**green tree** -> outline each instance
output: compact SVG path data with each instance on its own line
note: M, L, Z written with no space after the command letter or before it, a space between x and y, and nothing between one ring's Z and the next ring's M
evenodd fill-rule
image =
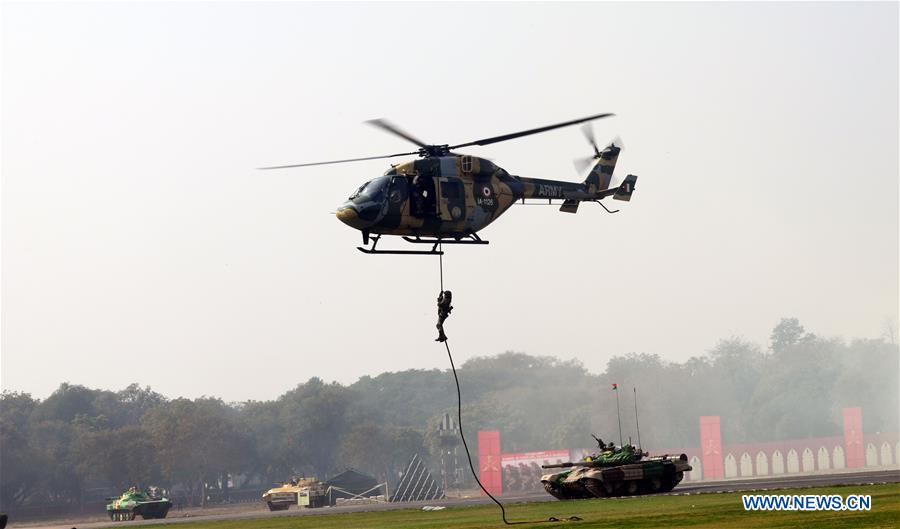
M347 428L346 412L350 404L354 399L351 391L336 383L326 384L317 378L313 378L279 398L281 406L281 419L285 427L285 434L294 448L295 457L292 462L295 471L307 474L322 476L331 474L337 467L335 448L340 445L341 437Z
M767 358L760 381L749 402L754 413L746 419L756 433L754 440L775 440L833 435L841 430L832 413L833 390L840 373L840 356L844 346L839 340L823 340L811 335L804 335L802 339L790 343L786 342Z
M288 479L294 474L300 458L299 443L287 433L288 429L282 409L283 401L262 402L250 401L241 405L239 411L239 421L247 430L251 452L247 458L251 465L247 478L248 480L257 477L265 484L273 484Z
M66 383L62 383L57 390L46 399L38 404L34 411L34 420L61 421L68 424L78 416L93 417L97 415L94 406L95 398L100 391L92 390L80 385L73 385Z
M782 318L773 330L770 336L770 348L777 354L784 352L788 348L805 340L815 339L814 335L807 334L804 327L802 326L797 318Z
M243 472L247 467L246 455L250 453L247 436L236 423L237 411L227 406L219 399L201 398L195 400L177 399L164 406L157 407L145 414L142 424L157 447L163 475L172 483L190 484L192 493L201 506L205 505L208 485L219 481L223 474Z
M0 397L0 467L2 474L0 481L0 510L6 511L21 505L35 492L41 480L41 475L36 452L30 442L29 419L37 403L28 393L3 391Z
M109 484L116 490L124 490L133 485L142 489L152 485L159 485L162 481L157 447L146 431L140 425L128 425L114 430L102 429L96 430L85 428L78 433L77 450L79 462L77 468L81 474L98 482Z

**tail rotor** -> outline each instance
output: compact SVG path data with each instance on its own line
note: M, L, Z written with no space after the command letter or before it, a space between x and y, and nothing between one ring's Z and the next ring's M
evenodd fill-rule
M574 159L573 163L578 173L583 174L599 159L604 158L604 154L608 151L614 151L610 154L617 155L624 148L624 144L618 135L601 151L597 143L593 128L590 123L585 123L581 128L582 133L590 146L593 148L594 154L589 156Z
M623 143L620 137L616 136L602 151L597 144L593 129L588 123L580 128L585 138L594 151L592 155L586 157L576 158L573 162L578 173L582 175L590 168L584 183L589 193L596 193L610 188L616 185L613 181L613 173L619 153L623 147Z
M573 162L579 174L582 174L590 167L594 160L600 158L600 151L597 145L593 129L593 127L586 123L581 128L582 133L588 142L593 148L595 154L585 157L576 158Z

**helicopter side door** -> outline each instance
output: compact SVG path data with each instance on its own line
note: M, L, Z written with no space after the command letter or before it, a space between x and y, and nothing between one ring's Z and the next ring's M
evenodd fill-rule
M439 207L439 214L442 221L449 222L456 222L464 219L466 211L465 198L464 194L465 188L461 179L454 177L442 177L438 179L439 185L438 197Z
M406 176L409 201L409 212L413 217L423 219L437 216L437 209L435 183L435 178L416 174Z

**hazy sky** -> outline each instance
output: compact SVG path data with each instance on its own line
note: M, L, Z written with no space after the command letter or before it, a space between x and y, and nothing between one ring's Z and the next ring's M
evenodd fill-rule
M481 234L490 246L447 248L445 278L456 308L446 326L457 361L512 350L577 359L598 373L610 357L631 352L655 353L673 362L704 353L721 338L737 335L765 345L771 328L784 316L794 316L818 335L877 338L898 314L898 3L780 3L526 3L67 3L2 3L2 387L45 397L63 381L116 390L134 381L170 396L216 395L229 400L270 399L313 376L349 383L364 375L409 368L447 368L445 350L433 342L439 261L432 257L368 256L356 251L361 236L330 214L358 185L387 169L385 160L283 171L256 171L254 167L408 151L411 146L360 122L385 116L431 143L457 143L603 112L618 116L594 123L599 139L624 138L617 174L639 174L635 199L614 216L587 204L574 216L549 207L514 207ZM571 159L591 153L576 127L468 151L489 158L515 175L577 180Z

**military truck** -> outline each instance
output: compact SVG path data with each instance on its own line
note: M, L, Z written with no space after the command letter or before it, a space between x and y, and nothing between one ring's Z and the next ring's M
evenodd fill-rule
M133 486L118 497L107 498L111 503L107 504L106 509L112 521L124 521L133 520L139 515L144 519L160 519L165 518L172 504L170 500L157 493L155 487L148 491L142 491Z
M541 466L544 468L566 468L570 470L542 475L541 481L546 491L560 500L599 497L650 494L670 491L684 478L684 472L692 470L685 454L668 454L652 457L631 445L627 444L618 448L612 445L602 447L600 451L588 456L583 461Z
M265 501L270 511L276 511L287 510L292 504L302 508L314 508L321 507L327 504L327 487L315 477L309 478L295 478L269 490L261 498Z

